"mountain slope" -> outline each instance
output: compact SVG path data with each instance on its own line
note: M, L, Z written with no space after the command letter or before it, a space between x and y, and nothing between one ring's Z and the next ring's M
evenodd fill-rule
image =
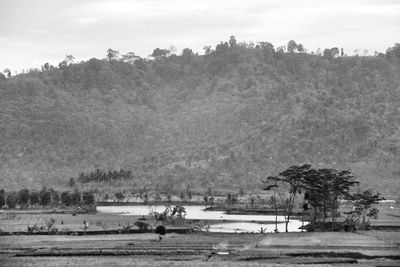
M373 57L342 57L330 58L303 53L276 51L269 46L220 43L215 49L201 56L186 49L182 55L160 56L152 60L140 59L130 63L114 59L108 61L93 59L86 62L22 74L0 82L0 178L6 188L64 184L69 177L77 177L80 172L88 172L98 168L108 170L123 168L133 170L134 179L152 185L172 180L197 186L234 187L239 186L258 187L261 179L292 164L309 162L317 166L329 166L354 169L360 180L368 181L368 186L379 186L391 194L400 188L381 181L397 181L397 158L400 151L400 74L399 59L393 47L387 54ZM372 173L385 173L379 177L370 177Z

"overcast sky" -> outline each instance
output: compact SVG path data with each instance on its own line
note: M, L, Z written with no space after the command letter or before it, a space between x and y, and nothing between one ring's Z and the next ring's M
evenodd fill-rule
M382 51L400 41L400 0L277 0L123 0L119 1L103 0L0 0L0 71L7 67L13 71L41 66L46 62L56 65L68 54L72 54L78 60L85 60L93 57L103 58L109 47L124 53L131 51L143 57L147 57L155 47L168 48L173 44L179 52L186 47L190 47L196 52L202 53L205 45L215 46L218 42L228 40L231 35L235 35L238 41L268 41L277 46L286 44L291 38L304 45L306 49L313 51L319 48L343 47L346 53L352 53L356 49L374 51Z

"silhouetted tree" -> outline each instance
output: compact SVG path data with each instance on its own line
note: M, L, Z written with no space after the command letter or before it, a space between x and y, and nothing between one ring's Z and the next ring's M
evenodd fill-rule
M110 48L107 50L107 54L106 55L109 61L115 60L118 59L119 53L119 51L114 50Z
M47 187L43 187L39 193L39 196L40 200L39 204L44 207L49 205L51 201L51 195L50 191L45 188Z
M5 193L4 189L1 189L0 192L0 208L4 206L6 203Z
M90 205L94 204L95 198L94 199L94 194L90 192L84 192L82 195L82 201L84 205Z
M292 166L287 169L279 174L279 176L271 176L267 178L264 182L267 186L263 190L276 190L277 194L279 198L284 212L285 220L285 231L288 232L288 226L293 210L295 202L296 196L301 193L302 185L302 180L305 174L312 166L308 164L305 164L301 166Z
M50 189L49 189L51 196L51 205L54 206L58 206L60 203L60 196L58 192L52 188Z
M332 57L337 57L339 54L339 49L336 47L330 49Z
M75 186L75 182L74 178L71 177L68 182L68 184L71 189Z
M34 206L39 204L40 200L39 192L35 191L32 191L30 194L30 200L29 198L30 205L33 205Z
M122 192L118 192L116 193L115 194L116 199L117 197L118 202L122 201L125 197L123 193Z
M25 188L23 189L21 189L18 194L18 203L20 204L21 208L22 208L28 205L29 203L29 199L30 195L29 194L29 190Z
M290 40L287 45L287 48L288 52L293 53L297 50L297 44L294 40Z
M81 194L77 188L74 188L76 189L72 192L71 196L71 200L73 205L78 206L81 204Z
M10 192L8 195L6 200L8 208L15 208L18 202L18 194L15 192Z
M67 206L71 206L72 204L72 200L71 195L69 191L65 191L61 193L61 201L62 205Z

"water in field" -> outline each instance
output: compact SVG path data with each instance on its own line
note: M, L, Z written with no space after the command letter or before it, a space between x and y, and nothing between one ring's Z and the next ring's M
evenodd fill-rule
M259 232L262 230L265 232L273 232L275 229L275 215L248 215L226 214L222 211L208 211L204 210L204 206L185 206L186 214L185 219L202 220L217 220L222 222L220 223L212 224L208 227L207 231L211 232L232 233ZM156 206L134 205L132 206L98 206L97 208L98 212L105 213L114 213L128 215L145 216L154 211L161 212L165 210L165 206ZM290 232L295 232L302 231L298 228L302 225L302 222L298 220L290 220L288 228ZM285 232L284 216L278 216L278 232Z

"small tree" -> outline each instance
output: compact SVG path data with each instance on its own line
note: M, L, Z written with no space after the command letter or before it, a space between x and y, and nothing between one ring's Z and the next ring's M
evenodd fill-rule
M345 213L348 214L347 222L355 226L356 229L362 230L366 230L370 225L369 218L377 218L379 210L373 206L379 203L379 201L384 200L379 193L375 194L368 190L361 193L356 193L348 196L348 200L352 203L352 211Z
M297 44L294 40L290 40L288 43L287 48L288 52L293 53L297 50Z
M190 202L193 196L192 193L190 186L191 185L187 185L186 191L186 195L188 202Z
M75 185L75 181L74 178L71 177L68 182L68 186L72 189Z
M305 164L301 166L292 166L283 172L279 173L279 176L270 176L263 182L268 186L263 189L266 190L274 190L278 196L282 206L284 212L285 220L285 231L288 232L288 225L291 217L295 202L296 197L301 191L301 183L304 175L312 166L308 164ZM285 195L284 190L287 189L287 193Z
M157 191L156 190L155 197L154 198L155 202L161 202L162 198L161 200L161 194Z
M51 188L49 191L50 191L51 197L51 202L52 206L58 206L60 203L60 197L59 193L55 190Z
M39 204L40 200L39 192L35 191L32 191L30 194L30 200L29 198L30 205L34 206Z
M4 189L1 189L0 192L0 208L4 206L6 204L5 193Z
M26 189L21 189L18 194L18 203L19 203L21 208L22 208L28 205L29 203L30 194L29 196L29 190L25 188Z
M318 208L322 211L324 224L329 212L332 218L332 228L335 228L335 219L338 215L338 211L340 200L345 198L349 195L349 191L352 186L359 182L354 181L350 171L346 170L342 171L338 171L334 169L309 169L303 177L302 184L305 190L305 194L304 197L307 203L311 205L313 213L311 223L315 225Z
M332 56L332 51L329 49L325 49L323 52L323 56L328 59L332 59L333 55Z
M73 205L78 206L81 204L81 194L77 188L76 188L72 194L71 195L71 200Z
M180 194L180 198L182 202L186 202L186 199L185 192L181 192Z
M94 196L95 195L91 192L84 192L82 195L82 200L84 205L93 205L95 201Z
M107 54L106 55L109 61L110 61L118 59L119 55L119 51L114 50L110 48L107 50Z
M13 192L9 193L6 200L8 208L15 208L18 201L18 194L16 192Z
M122 192L118 192L116 193L115 194L116 199L117 197L118 202L122 201L125 197L123 193Z
M40 205L44 207L44 206L48 206L50 204L51 200L51 195L50 191L45 188L47 187L43 187L39 194L40 201Z
M61 193L61 201L62 205L67 206L71 206L72 204L72 200L71 195L69 191L65 191Z

